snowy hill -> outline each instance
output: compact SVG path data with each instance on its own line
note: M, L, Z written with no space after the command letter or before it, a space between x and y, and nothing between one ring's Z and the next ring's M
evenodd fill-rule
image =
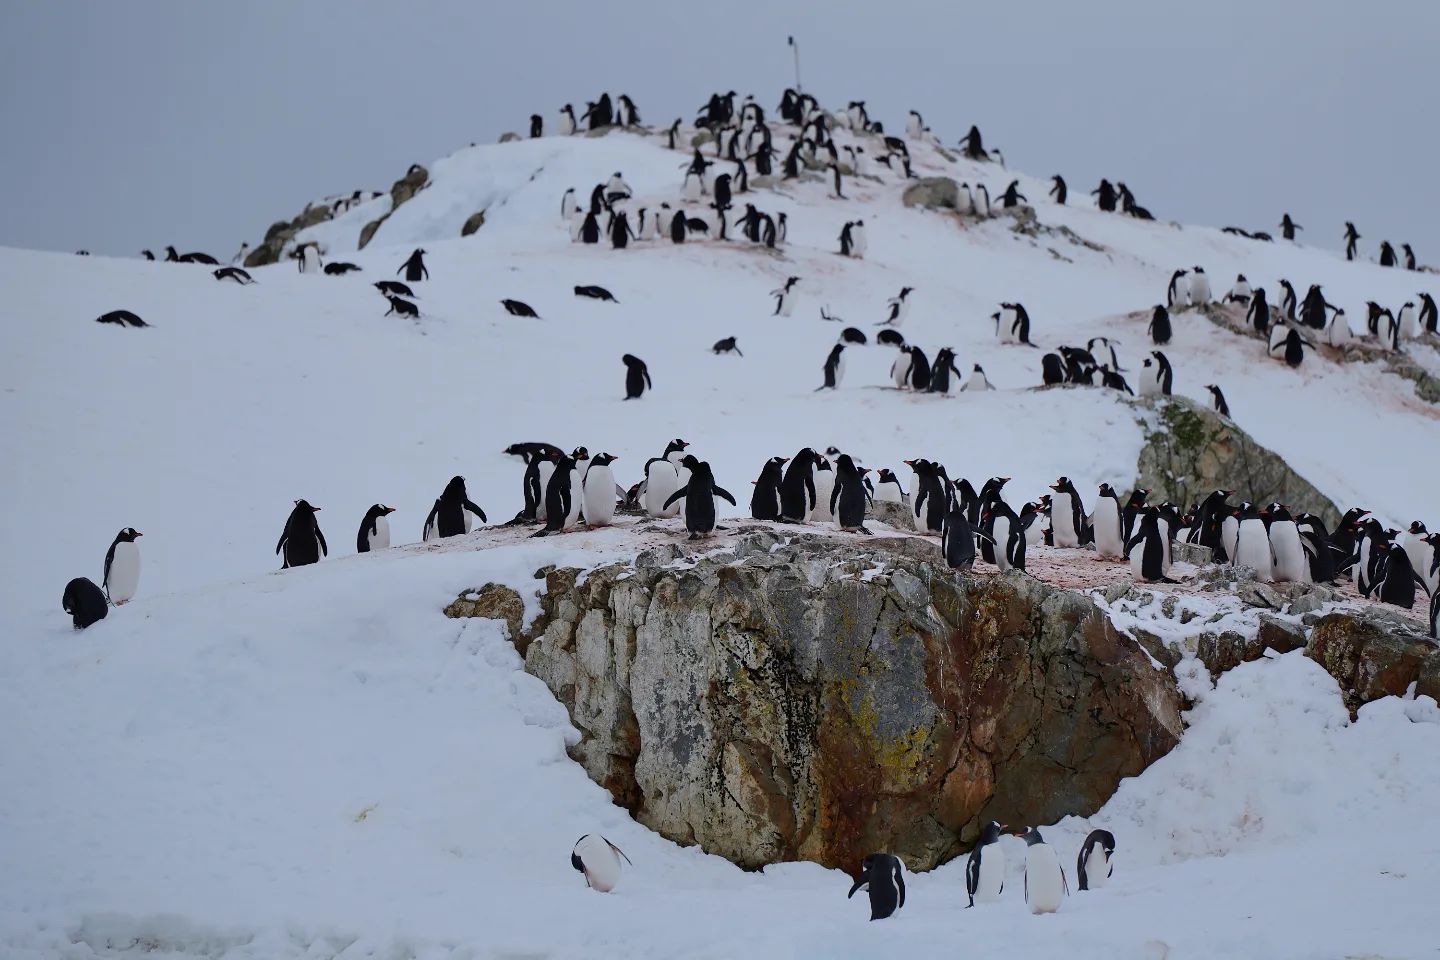
M1116 338L1131 372L1149 349L1143 324L1174 269L1203 264L1219 296L1238 272L1260 285L1319 283L1360 329L1367 299L1395 309L1422 290L1440 297L1440 277L1351 263L1315 248L1097 212L1074 183L1070 207L1045 202L1045 182L1018 176L1043 229L1029 237L1008 216L980 222L904 207L896 176L846 181L847 200L830 199L823 178L752 191L751 203L789 216L789 242L776 253L741 242L639 243L624 251L570 243L559 200L622 170L640 206L679 205L682 155L657 136L617 133L468 148L430 166L431 181L357 252L359 229L389 208L382 197L301 235L364 270L341 278L263 267L249 288L214 281L206 267L0 250L0 286L7 294L0 408L15 455L0 481L11 557L0 590L7 642L0 656L0 887L0 955L23 957L136 955L155 950L200 957L847 956L945 943L1039 955L1157 956L1156 940L1183 956L1422 956L1436 891L1440 718L1430 701L1378 701L1350 725L1331 679L1298 653L1236 669L1198 706L1179 749L1124 788L1098 817L1123 840L1115 886L1034 920L1017 900L963 914L963 863L916 877L901 921L870 927L844 876L799 863L751 875L640 829L565 757L565 711L520 666L498 629L448 621L437 612L459 590L490 579L520 582L545 563L593 564L626 548L607 532L486 551L417 549L354 557L354 531L370 503L390 503L396 543L416 542L428 506L457 472L495 523L520 509L520 464L499 453L509 442L538 440L617 453L616 476L627 487L670 437L683 436L737 495L769 456L836 444L878 467L925 455L972 479L1008 474L1015 498L1034 498L1063 473L1084 493L1134 482L1144 414L1111 390L1038 388L1040 353L1100 335ZM1392 524L1436 518L1431 455L1440 448L1440 410L1380 363L1336 363L1314 354L1297 371L1264 357L1260 344L1182 312L1169 347L1177 392L1206 402L1205 383L1222 384L1237 422L1339 504L1363 503ZM903 334L928 352L953 346L962 371L979 362L1000 390L942 398L889 390L890 348L852 347L839 391L814 392L840 326L819 319L821 306L871 334L901 286L916 288ZM72 634L57 595L71 576L99 577L106 545L123 525L143 531L140 596L86 633ZM601 829L637 863L616 898L579 888L565 857L576 836ZM273 547L294 498L318 504L332 559L280 574ZM432 279L418 287L421 320L390 318L372 286L423 244ZM914 145L916 171L1004 189L1012 174ZM996 343L991 315L1003 300L1025 303L1040 350ZM637 402L622 402L622 352L647 360L656 389ZM839 227L859 217L870 230L866 260L836 255ZM794 316L773 318L768 290L801 276ZM93 323L119 307L140 313L154 328L131 331ZM1087 826L1069 822L1053 832L1066 863ZM1435 341L1409 345L1415 363L1440 374ZM576 284L605 285L618 305L574 298ZM542 319L509 317L501 298L527 301ZM712 356L710 344L733 334L745 356ZM464 240L459 226L482 209L486 225Z

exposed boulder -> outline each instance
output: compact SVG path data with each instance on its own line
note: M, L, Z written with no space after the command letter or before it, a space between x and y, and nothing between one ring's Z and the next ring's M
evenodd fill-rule
M937 208L956 209L958 205L958 184L953 179L945 177L928 177L919 179L907 187L902 196L902 202L907 207L918 206L929 209Z
M522 634L524 603L514 590L492 582L476 590L466 590L444 609L445 616L453 618L486 618L505 621L511 638L519 638Z
M517 134L513 132L504 132L500 137L498 142L502 144L521 140L521 137Z
M406 174L392 185L390 192L391 198L391 207L385 214L376 220L366 224L361 231L358 242L358 248L363 249L369 244L380 227L399 207L413 198L415 194L429 185L429 174L426 168L415 163L408 169Z
M485 211L481 210L469 217L462 226L461 233L462 237L470 236L476 232L485 224Z
M528 671L541 678L568 708L583 737L571 754L641 822L679 843L695 843L748 868L796 858L847 868L878 848L896 852L916 868L930 868L961 852L985 821L1042 822L1098 810L1123 778L1137 774L1179 742L1181 701L1170 675L1115 629L1086 595L1055 590L1027 576L957 577L945 568L934 541L908 537L839 538L804 535L785 540L758 526L741 536L734 551L673 562L681 552L674 545L586 573L548 569L542 614L520 642Z
M301 214L292 220L275 222L267 231L261 243L251 249L244 261L245 268L261 267L279 262L285 249L300 231L332 219L332 208L327 204L310 204Z
M1372 609L1360 615L1338 612L1321 617L1312 629L1305 655L1318 663L1338 681L1347 705L1353 712L1361 705L1385 696L1405 694L1411 683L1419 684L1424 674L1426 689L1416 690L1434 697L1440 694L1440 648L1398 616L1387 611Z
M1230 420L1182 397L1140 401L1154 414L1141 421L1147 437L1138 462L1139 486L1151 489L1150 501L1169 500L1181 505L1196 502L1218 487L1237 490L1237 498L1261 504L1279 501L1318 515L1332 528L1341 517L1334 503L1288 466L1280 456L1262 446Z

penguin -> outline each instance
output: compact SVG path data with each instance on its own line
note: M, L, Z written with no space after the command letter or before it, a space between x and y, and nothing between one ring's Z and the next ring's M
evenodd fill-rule
M920 140L924 127L920 113L914 110L910 110L908 116L906 124L906 136L913 140Z
M866 468L857 468L849 454L840 454L836 460L831 489L827 499L829 512L840 530L865 534L870 532L864 525L869 494L864 484L864 475L870 471Z
M298 271L303 274L319 272L323 266L318 245L313 242L306 242L296 248L292 255L296 258Z
M240 285L248 285L255 282L249 273L242 268L233 266L218 269L212 272L217 281L231 280Z
M913 348L902 344L890 371L892 379L896 389L903 389L909 384L911 372L913 365Z
M957 499L951 503L943 523L941 534L941 548L948 567L967 572L971 570L976 556L975 541L976 533L970 524L963 506ZM973 906L973 886L971 892Z
M1214 410L1223 417L1230 418L1231 412L1225 397L1220 387L1214 384L1209 384L1204 387L1211 395Z
M1338 572L1336 561L1338 551L1323 523L1319 518L1307 513L1300 513L1295 519L1308 564L1310 582L1328 584L1333 581Z
M73 630L85 629L106 617L109 611L109 605L104 594L99 587L87 578L79 577L68 582L62 596L62 609L72 617Z
M103 582L106 594L110 602L118 607L130 600L137 591L141 565L140 555L135 540L143 535L131 527L126 527L119 532L107 551L104 563Z
M1389 538L1384 527L1371 516L1360 525L1361 533L1355 541L1350 561L1354 585L1362 595L1368 597L1383 577L1383 567L1389 545Z
M1104 212L1114 212L1116 208L1117 197L1113 186L1107 179L1102 179L1096 190L1091 191L1091 195L1097 197L1097 207Z
M1165 396L1171 396L1173 389L1173 370L1165 354L1160 351L1152 351L1151 356L1155 361L1156 371L1155 376L1159 394Z
M1196 543L1211 549L1217 560L1228 561L1229 555L1224 544L1223 529L1223 522L1232 512L1227 500L1234 490L1216 489L1209 494L1195 509L1191 526L1187 535L1187 542Z
M643 471L645 475L643 505L649 515L657 518L678 516L678 509L665 507L666 501L673 492L681 486L678 468L678 463L689 443L677 438L669 443L662 456L653 458L646 463Z
M1393 246L1387 241L1382 241L1380 248L1379 265L1383 267L1393 267L1397 266L1398 260Z
M575 296L589 299L593 299L605 302L620 303L607 289L594 285L574 286L574 292Z
M1042 384L1048 386L1057 385L1065 383L1067 379L1065 366L1059 354L1049 353L1042 356Z
M1246 324L1262 335L1267 334L1271 325L1271 312L1263 287L1258 287L1253 290L1252 298L1247 309Z
M814 471L817 455L813 448L806 447L797 453L784 473L780 486L781 519L793 522L803 522L809 517L817 501L817 493L814 478Z
M978 183L975 188L973 207L975 215L980 218L989 218L991 214L991 201L987 186Z
M1087 350L1094 356L1102 356L1103 354L1097 352L1097 347L1108 355L1109 360L1108 367L1117 372L1126 372L1120 363L1115 348L1119 343L1103 336L1090 338L1087 342Z
M1304 347L1315 347L1313 343L1301 336L1297 330L1290 328L1285 334L1283 341L1270 347L1268 353L1273 356L1277 349L1284 348L1284 361L1292 368L1297 368L1301 365L1304 355Z
M288 518L276 548L276 554L284 554L282 569L317 563L321 556L328 555L328 547L314 515L320 508L312 506L302 499L294 501L294 507Z
M1303 227L1295 223L1288 212L1283 215L1281 223L1279 225L1282 232L1282 236L1285 240L1294 242L1296 231L1303 230Z
M618 884L622 873L621 859L633 866L627 855L618 847L599 834L587 834L578 839L572 851L571 866L583 875L589 888L601 893L611 892Z
M932 393L947 395L951 392L952 384L951 378L952 374L957 382L961 374L955 364L954 352L949 348L942 348L937 354L931 368L931 378L926 390Z
M626 393L625 400L633 399L641 397L646 389L654 389L646 364L638 358L629 354L623 354L622 361L626 367Z
M1086 891L1099 888L1105 885L1113 873L1113 855L1116 844L1114 836L1109 830L1095 829L1088 835L1083 843L1077 859L1078 891Z
M112 323L122 327L144 328L150 325L136 314L128 310L115 310L96 318L96 322L103 323Z
M1284 505L1274 504L1269 511L1268 533L1273 561L1273 579L1277 582L1310 583L1310 565L1295 521Z
M573 106L567 103L560 111L559 122L558 127L561 135L572 135L578 131L578 123L574 114Z
M1413 271L1418 269L1416 258L1414 253L1409 243L1403 243L1402 248L1404 256L1404 265L1406 270Z
M1026 566L1027 532L1038 517L1038 505L1032 502L1024 505L1018 517L1010 506L1001 499L989 507L994 527L989 535L992 537L997 566L1002 573L1012 568L1024 571Z
M983 146L983 140L977 126L973 124L961 142L962 150L966 158L975 161L990 160L989 155Z
M795 286L799 281L800 277L790 276L781 287L771 291L770 295L776 298L775 308L771 316L791 316L793 309L793 298L791 294Z
M1416 598L1415 586L1419 586L1428 598L1432 593L1427 582L1413 566L1404 546L1397 542L1391 542L1385 556L1383 568L1378 578L1378 600L1407 609L1412 609Z
M1243 506L1237 518L1239 522L1235 550L1226 549L1236 566L1250 567L1255 570L1259 580L1268 583L1274 580L1274 557L1262 514L1249 504Z
M1001 204L1003 209L1011 209L1019 205L1022 200L1028 202L1028 198L1019 192L1018 184L1018 180L1012 180L1000 197Z
M387 280L377 282L372 285L385 297L396 296L414 299L419 299L409 286L398 281L391 281Z
M1422 330L1418 320L1418 315L1414 301L1406 301L1396 315L1395 325L1398 337L1408 339L1415 339L1421 336Z
M716 513L715 498L720 497L735 507L736 501L733 495L715 483L710 464L687 453L680 462L689 472L688 482L668 496L664 505L667 510L683 497L684 522L690 540L698 540L710 535L716 527Z
M532 139L543 137L543 118L538 114L532 114L530 118L529 135Z
M922 534L943 535L944 524L953 496L943 466L923 460L905 461L914 469L916 477L912 487L912 512L916 518L915 523L916 530Z
M1037 828L1028 827L1024 832L1015 834L1025 840L1027 847L1024 875L1025 900L1032 914L1036 915L1058 911L1064 896L1069 894L1068 883L1053 848L1046 844Z
M914 289L904 285L896 297L887 301L887 316L881 325L901 326L908 313L909 307L908 296Z
M966 908L973 907L977 899L982 903L997 902L1003 892L1006 868L1004 852L998 841L1006 826L993 820L984 827L969 856L966 867L966 882L969 901Z
M1417 320L1422 331L1434 335L1440 336L1440 312L1435 299L1431 294L1423 292L1419 294L1421 305Z
M1131 494L1121 512L1123 539L1127 545L1125 549L1125 557L1129 556L1128 544L1134 533L1137 519L1143 513L1150 490L1136 488Z
M416 304L396 296L388 296L387 300L390 305L384 316L394 314L398 316L419 319L419 310Z
M625 211L621 210L612 214L608 224L607 229L612 245L612 249L626 249L631 240L638 240L639 238L629 224L628 216Z
M426 251L418 247L402 264L396 272L398 274L403 271L407 282L413 283L429 279L428 269L425 265L423 259Z
M242 246L235 256L231 260L229 264L243 267L250 253L250 247L248 242L242 242ZM147 259L153 259L153 255L146 251Z
M1241 518L1252 506L1247 500L1238 507L1230 508L1224 516L1221 522L1220 534L1222 549L1221 553L1231 565L1235 565L1238 549L1238 538Z
M1199 307L1208 305L1212 300L1212 295L1208 277L1201 266L1193 266L1189 275L1189 302L1192 307Z
M553 467L545 486L546 526L531 536L540 537L570 529L577 523L583 504L583 494L576 474L579 460L589 458L582 447L575 452L582 456L568 456L558 452L550 457ZM613 483L611 489L613 495Z
M835 162L831 162L828 166L832 179L832 188L831 197L835 199L848 199L843 193L843 178L839 164Z
M1428 576L1434 560L1434 549L1431 544L1426 525L1418 520L1412 522L1403 535L1402 543L1411 563L1412 568L1424 577Z
M960 387L960 393L983 393L987 390L996 389L985 375L985 368L976 364L971 371L971 375L965 381L965 386Z
M482 523L488 522L485 512L468 498L463 477L455 476L447 484L440 497L435 503L425 522L426 529L433 528L435 537L444 538L466 534L470 531L470 520L466 515L467 511L479 517Z
M1157 345L1164 345L1170 342L1172 335L1172 330L1169 312L1165 306L1157 305L1154 309L1151 320L1147 328L1147 333L1151 335L1153 343Z
M878 473L872 500L876 502L893 503L903 503L905 493L897 476L887 468L881 468Z
M611 465L618 457L603 452L590 459L581 481L584 522L589 527L609 526L613 519L616 502L616 485Z
M1102 483L1099 488L1099 497L1096 502L1092 522L1095 543L1098 555L1103 558L1122 558L1125 553L1125 541L1122 523L1121 507L1117 493L1108 483Z
M867 249L867 237L865 225L863 220L857 220L850 224L851 251L850 256L859 259L864 259Z
M1313 329L1324 330L1327 324L1328 311L1338 309L1326 301L1319 284L1312 284L1309 289L1300 307L1299 319L1302 324Z
M712 351L715 355L726 354L732 352L743 358L743 354L738 347L736 337L732 336L717 341L712 347Z
M1050 514L1050 523L1053 534L1053 545L1057 547L1079 547L1085 516L1085 509L1078 492L1068 477L1062 476L1050 488L1053 492Z
M1347 221L1345 224L1345 230L1344 239L1346 243L1346 247L1345 252L1347 261L1354 261L1357 251L1357 242L1361 237L1352 222Z
M342 276L352 272L358 272L362 269L357 265L352 263L336 261L324 265L323 273L328 276Z
M1185 279L1187 271L1182 269L1178 269L1173 272L1167 290L1167 308L1175 311L1182 310L1189 306L1189 299L1190 295L1189 284Z
M1158 396L1162 395L1162 386L1163 374L1158 365L1153 358L1147 357L1142 364L1142 370L1139 375L1139 396L1143 397Z
M1440 589L1432 594L1429 612L1429 636L1434 640L1440 640Z
M845 348L844 343L836 343L832 348L824 364L824 383L816 391L837 388L843 376L844 368L843 352Z
M362 519L357 535L357 553L365 553L388 548L390 544L390 531L388 515L396 509L379 503L371 506Z
M751 504L751 515L753 519L775 521L780 519L780 489L782 478L782 469L788 458L778 457L769 458L764 466L758 480L754 482L755 489L752 493Z
M806 520L813 521L831 521L834 517L831 502L831 495L835 487L836 475L834 468L826 456L817 453L813 470L816 493L816 501Z
M519 317L540 319L532 307L521 301L510 299L503 299L500 301L509 315Z
M1168 536L1161 528L1162 520L1158 508L1150 507L1144 510L1133 534L1126 543L1125 550L1130 562L1133 578L1147 582L1174 582L1168 578Z
M632 127L641 125L640 115L632 100L626 94L622 94L617 98L618 106L616 113L616 119L619 125L626 127Z
M1030 326L1030 317L1022 303L1001 303L1001 311L991 316L996 322L997 338L1003 343L1016 342L1035 347L1029 340Z
M871 910L871 921L889 918L898 909L904 907L905 897L904 871L901 861L889 853L874 853L864 859L861 872L847 894L847 900L862 888L868 891Z
M1055 203L1059 205L1066 205L1068 194L1068 187L1063 177L1057 174L1052 176L1052 185L1049 191L1049 195L1053 198Z
M1233 302L1248 306L1254 290L1244 274L1237 274L1237 278L1234 284L1223 300L1226 303Z

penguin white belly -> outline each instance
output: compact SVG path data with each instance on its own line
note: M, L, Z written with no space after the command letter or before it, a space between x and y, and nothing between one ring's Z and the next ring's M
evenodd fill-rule
M587 472L583 481L583 500L585 520L589 526L601 526L610 524L613 518L616 500L613 473L608 465L591 466Z
M857 228L852 231L852 239L854 256L858 258L863 258L867 247L865 233L863 228Z
M1162 392L1158 376L1159 372L1158 368L1148 367L1143 368L1138 378L1138 394L1143 397L1158 396Z
M1093 521L1095 530L1095 539L1098 556L1108 558L1117 558L1123 556L1123 545L1121 538L1120 516L1115 501L1109 497L1102 497L1097 504Z
M882 482L877 485L874 495L875 502L902 503L902 499L898 483Z
M1412 568L1429 584L1431 580L1429 573L1434 549L1422 539L1406 532L1403 547L1410 560Z
M582 488L582 481L579 468L571 472L569 480L571 487L570 508L565 518L564 529L572 528L578 524L584 503L584 496Z
M1146 580L1144 573L1144 555L1148 541L1143 540L1131 549L1129 560L1132 578L1138 581Z
M107 581L109 597L117 606L130 600L137 593L141 564L138 546L132 541L122 541L115 544Z
M647 513L653 517L676 516L676 509L673 505L668 512L664 506L665 502L678 488L678 475L674 465L666 461L658 461L651 464L647 474L644 504Z
M981 860L974 897L977 902L991 903L999 900L1005 877L1005 861L1004 854L998 843L991 843L986 847Z
M1054 913L1059 909L1064 895L1065 883L1059 862L1053 849L1048 844L1040 843L1027 847L1025 878L1027 903L1032 914Z
M892 366L891 375L896 388L903 389L908 385L913 359L909 353L900 353Z
M1172 551L1172 544L1169 523L1166 519L1160 518L1157 522L1157 528L1162 539L1163 549L1162 574L1168 576L1169 570L1173 562Z
M1092 848L1090 853L1085 862L1086 879L1087 887L1092 890L1103 887L1109 879L1110 867L1109 861L1102 844L1096 843Z
M1274 579L1270 544L1262 521L1258 519L1247 519L1241 523L1237 540L1236 565L1254 568L1261 582L1270 582Z
M1183 277L1176 281L1174 291L1174 299L1171 305L1172 309L1180 309L1187 308L1190 304L1190 292L1189 285Z
M577 844L573 854L579 857L584 867L584 874L590 887L598 892L607 893L613 890L620 880L622 869L620 857L603 838L595 834L589 834Z
M539 500L536 511L536 518L541 521L547 520L546 498L550 478L555 470L553 462L546 460L540 462L537 471L539 487Z
M1211 292L1207 274L1192 274L1189 290L1189 299L1192 304L1198 306L1209 304L1211 300Z
M1227 555L1232 565L1237 564L1237 547L1239 527L1239 520L1233 516L1229 516L1222 521L1221 530L1221 539Z
M1079 540L1078 533L1075 529L1072 509L1073 499L1069 493L1055 492L1052 499L1051 524L1054 546L1059 547L1077 547Z
M1044 528L1038 516L1025 530L1025 540L1028 547L1034 547L1043 544L1044 540Z
M1000 572L1004 572L1011 568L1008 555L1008 545L1010 537L1010 521L1008 517L1001 516L995 518L993 527L994 549L997 566Z
M1326 327L1326 339L1328 344L1333 347L1341 347L1349 343L1352 337L1347 318L1344 314L1334 314Z
M788 294L780 294L779 299L777 315L787 317L792 316L793 306L793 298Z
M810 513L809 519L813 521L829 521L833 519L830 507L830 500L834 485L834 470L816 471L814 475L814 481L816 492L816 502Z
M998 335L1001 342L1007 343L1016 342L1014 330L1018 315L1014 310L1006 309L1001 312L998 329Z
M677 475L675 490L683 490L688 484L691 473L689 469L675 464L676 475ZM687 498L682 495L674 504L666 514L666 516L673 517L683 516Z
M384 516L377 516L374 522L374 529L368 536L368 543L371 551L389 548L390 544L390 530L388 518Z
M694 175L690 175L685 179L682 195L685 200L693 202L697 202L701 199L703 182L702 178Z
M1297 527L1293 521L1275 521L1271 526L1269 534L1274 557L1274 580L1282 582L1310 582L1309 565L1302 547Z

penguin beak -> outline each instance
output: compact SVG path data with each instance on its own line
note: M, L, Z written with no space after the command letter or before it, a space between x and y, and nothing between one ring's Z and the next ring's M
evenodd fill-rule
M317 506L311 506L312 512L318 512L322 509L321 508Z
M143 536L143 533L137 531L136 530L135 535L137 538Z

